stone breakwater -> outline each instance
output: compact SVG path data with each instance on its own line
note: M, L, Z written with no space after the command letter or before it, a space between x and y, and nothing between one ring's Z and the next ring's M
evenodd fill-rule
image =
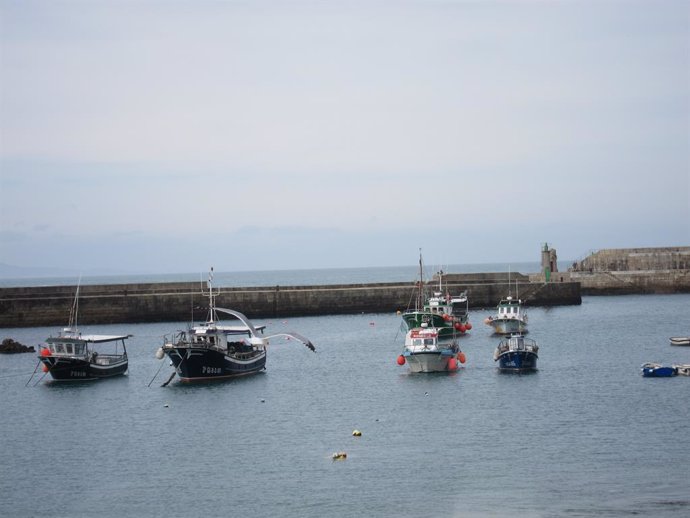
M221 288L216 301L216 306L238 310L251 318L271 318L366 313L382 313L402 311L414 304L415 284L411 283L385 283L307 286L283 286L240 288ZM198 282L168 283L94 285L81 286L79 300L79 325L124 323L201 321L206 318L207 297L202 293ZM0 327L65 326L67 322L77 286L51 286L45 287L0 288ZM576 282L562 282L554 283L530 282L527 277L512 273L510 290L530 306L572 305L581 303L580 284ZM447 290L454 295L466 290L472 308L494 307L508 292L507 274L469 274L443 277L448 281Z

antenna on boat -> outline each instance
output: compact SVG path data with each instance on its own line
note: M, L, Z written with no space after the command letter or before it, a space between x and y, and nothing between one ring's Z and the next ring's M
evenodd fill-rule
M208 278L207 282L209 302L209 308L208 323L214 323L217 318L216 314L215 305L215 297L220 293L220 289L214 291L213 286L213 281L214 269L215 268L211 267ZM202 291L203 294L203 288Z

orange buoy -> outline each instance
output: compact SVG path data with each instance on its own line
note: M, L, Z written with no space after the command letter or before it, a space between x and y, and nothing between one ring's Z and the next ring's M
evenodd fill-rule
M453 371L457 370L457 362L455 358L453 357L451 357L448 362L448 369L449 371Z
M403 355L399 355L397 358L397 364L401 366L405 364L406 361L404 356Z
M48 366L44 364L42 366L42 371L45 373L47 373L49 370Z
M48 348L42 348L41 351L40 355L44 357L49 356L52 354Z
M461 350L457 355L457 357L460 362L460 363L464 364L466 360L466 356L465 355Z

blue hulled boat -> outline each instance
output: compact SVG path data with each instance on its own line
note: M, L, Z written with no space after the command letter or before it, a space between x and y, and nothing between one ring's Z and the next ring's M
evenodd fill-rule
M660 364L654 363L646 363L641 366L642 376L647 377L668 377L677 376L678 372L675 366L664 366Z
M507 371L531 371L537 369L538 352L539 348L534 340L527 338L520 334L515 334L507 338L502 339L494 352L494 361L499 361L499 369Z

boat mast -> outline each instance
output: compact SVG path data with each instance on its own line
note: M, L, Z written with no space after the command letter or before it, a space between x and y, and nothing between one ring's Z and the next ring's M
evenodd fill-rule
M207 282L209 301L209 312L207 322L211 324L215 322L216 318L217 318L215 308L215 298L218 294L219 290L214 292L212 284L213 282L213 275L214 271L213 267L211 267L209 275Z
M416 309L419 310L423 307L423 272L422 253L420 247L419 252L419 264L420 272L419 287L417 300Z
M80 275L78 282L74 301L70 311L68 326L70 330L74 329L76 331L78 323L78 303L81 277Z

